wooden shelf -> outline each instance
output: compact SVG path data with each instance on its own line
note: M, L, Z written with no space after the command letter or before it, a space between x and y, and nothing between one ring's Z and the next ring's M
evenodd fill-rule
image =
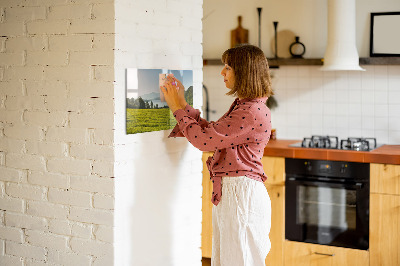
M279 58L277 59L273 58L269 58L268 60L270 68L276 68L280 66L297 65L323 65L323 58ZM365 58L359 58L360 65L400 65L400 57L369 57ZM208 66L215 65L222 65L221 59L203 59L203 65L205 66L210 65Z
M269 58L268 61L270 67L278 67L282 65L323 65L323 62L321 58L279 58L277 59L273 58Z
M400 65L400 57L368 57L366 58L360 58L360 65Z
M282 65L322 65L322 59L320 58L277 58L279 59L272 58L268 58L268 62L270 67L272 68L274 67L278 67ZM203 62L204 66L209 65L222 65L222 63L220 59L204 59Z

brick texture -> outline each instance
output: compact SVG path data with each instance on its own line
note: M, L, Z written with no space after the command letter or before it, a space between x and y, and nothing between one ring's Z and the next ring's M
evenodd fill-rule
M114 214L116 210L115 180L122 177L125 183L120 183L126 190L120 195L130 200L146 189L160 189L153 184L167 184L158 181L157 177L166 174L174 178L174 184L180 178L190 180L185 175L190 173L196 179L190 171L191 162L200 159L200 154L187 151L185 146L167 143L165 132L159 132L144 140L152 148L161 150L160 156L154 156L144 150L144 158L135 153L142 140L125 134L125 69L129 67L152 68L175 68L190 69L196 64L195 77L202 77L201 68L202 42L201 33L202 0L158 0L154 1L102 0L0 0L0 244L0 265L108 265L125 265L114 254L114 239L127 239L132 236L114 237ZM170 157L171 153L183 153L188 166L176 165L177 172L170 167L163 172L156 171L155 159ZM152 169L136 189L125 184L133 184L132 178L150 165ZM170 258L163 252L152 259L152 265L162 265L166 260L178 262L179 258ZM142 209L154 208L156 214L168 200L161 199L161 204L156 207L144 204ZM188 249L198 250L197 240ZM127 258L138 265L149 264ZM126 213L133 211L118 207L120 212ZM152 240L137 239L136 241L158 243ZM130 244L122 242L118 245L130 248ZM156 197L160 191L152 192L150 197ZM201 84L201 78L195 78L194 83ZM170 233L159 231L162 238ZM194 265L193 261L188 262L178 265ZM193 192L194 201L201 198ZM122 152L116 160L118 147ZM197 183L192 183L192 187L200 187ZM137 203L125 202L137 207ZM133 224L127 220L124 225ZM168 194L174 190L169 187ZM184 184L185 189L191 186Z
M113 196L114 192L113 165L114 156L113 145L114 77L114 0L85 0L81 1L61 0L1 0L0 6L0 196L0 265L94 265L98 262L113 262L112 236L97 229L101 226L113 229ZM98 238L93 234L94 228L100 233ZM100 69L95 77L95 67Z

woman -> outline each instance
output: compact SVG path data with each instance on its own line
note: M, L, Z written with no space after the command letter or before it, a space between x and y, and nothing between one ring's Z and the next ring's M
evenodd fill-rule
M264 149L269 140L271 127L270 111L266 105L266 100L272 93L268 64L265 56L259 48L251 45L243 45L226 50L222 56L222 61L225 65L221 72L225 85L229 90L227 95L232 95L237 97L228 111L217 122L208 122L200 117L200 111L194 109L186 103L183 93L184 89L181 83L176 79L171 77L165 86L160 87L164 94L166 100L178 123L169 137L186 137L191 144L202 151L214 151L214 155L208 159L207 164L213 184L213 193L212 197L213 207L213 238L212 265L232 266L237 265L265 265L265 259L270 249L269 235L271 219L271 202L263 182L267 179L261 163Z

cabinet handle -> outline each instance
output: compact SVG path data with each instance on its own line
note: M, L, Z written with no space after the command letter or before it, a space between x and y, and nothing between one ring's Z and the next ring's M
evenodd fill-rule
M314 254L318 255L331 256L335 256L335 254L330 254L324 253L314 252Z

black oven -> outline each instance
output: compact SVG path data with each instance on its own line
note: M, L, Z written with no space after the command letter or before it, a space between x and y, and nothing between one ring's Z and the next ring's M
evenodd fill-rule
M363 163L299 159L287 158L285 162L286 176L285 221L285 236L288 240L343 247L367 250L369 245L369 163Z

